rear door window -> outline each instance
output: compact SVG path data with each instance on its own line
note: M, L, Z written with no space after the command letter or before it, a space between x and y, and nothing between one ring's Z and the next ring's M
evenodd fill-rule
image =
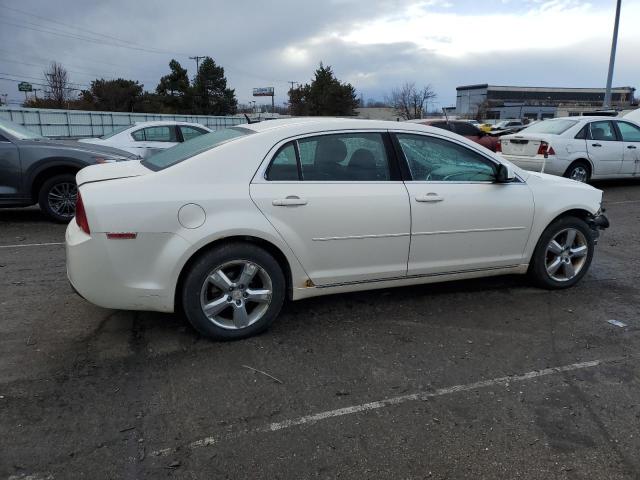
M590 140L611 141L616 141L617 139L615 131L612 122L608 121L598 121L590 123Z

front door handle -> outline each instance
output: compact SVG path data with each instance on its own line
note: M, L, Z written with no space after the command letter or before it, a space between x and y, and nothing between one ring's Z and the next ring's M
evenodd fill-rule
M272 203L275 206L302 206L307 204L307 200L301 198L297 196L287 196L286 198L273 200Z
M601 147L602 145L598 143L593 143L592 146L595 147Z
M432 202L430 203L440 202L444 200L444 198L433 192L431 192L421 196L416 196L415 199L418 202Z
M627 148L630 149L635 149L638 148L634 145L628 145Z

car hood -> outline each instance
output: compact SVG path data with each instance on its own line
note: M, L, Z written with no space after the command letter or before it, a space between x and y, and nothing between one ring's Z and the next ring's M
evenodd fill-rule
M80 186L90 183L134 177L153 173L151 170L141 164L141 161L135 160L131 161L96 165L89 166L80 170L76 176L76 183Z
M138 156L129 152L109 146L85 143L81 143L74 140L63 140L39 139L37 140L22 140L20 144L25 146L34 147L43 147L64 150L68 150L81 151L87 153L92 153L98 155L118 156L128 159L135 159L139 158Z

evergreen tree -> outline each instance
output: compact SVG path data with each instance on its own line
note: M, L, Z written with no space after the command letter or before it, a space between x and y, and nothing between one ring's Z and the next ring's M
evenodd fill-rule
M293 115L328 116L350 116L355 114L355 108L359 107L355 88L350 83L341 83L335 76L330 66L325 66L321 63L315 72L315 76L311 83L289 90L289 99Z
M236 113L237 109L237 101L234 90L227 88L227 81L224 75L224 68L217 65L211 57L206 57L201 64L193 83L192 92L194 100L194 113L209 115L227 115Z
M191 109L192 103L190 84L186 69L183 68L178 61L173 58L169 64L171 72L161 78L156 90L159 102L162 106L162 110L167 113L187 113Z

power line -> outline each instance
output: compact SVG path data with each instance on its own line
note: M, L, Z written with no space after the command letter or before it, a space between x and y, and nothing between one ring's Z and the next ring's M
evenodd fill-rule
M199 63L200 59L203 59L207 57L205 56L199 56L195 55L197 56L190 56L189 59L194 60L195 60L196 64L196 75L198 74L199 70Z

